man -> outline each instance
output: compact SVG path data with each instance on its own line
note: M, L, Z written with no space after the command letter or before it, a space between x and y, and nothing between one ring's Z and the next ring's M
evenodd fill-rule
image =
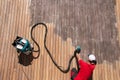
M78 71L74 68L72 69L71 74L71 80L89 80L93 73L93 71L95 68L95 66L97 62L96 63L96 59L95 55L91 54L88 55L88 62L83 61L81 58L80 53L76 53L76 56L78 61L79 67L80 65L80 70Z

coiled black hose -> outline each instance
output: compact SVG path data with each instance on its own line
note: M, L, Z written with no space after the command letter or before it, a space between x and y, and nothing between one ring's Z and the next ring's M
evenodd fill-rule
M75 51L73 56L70 58L69 63L67 69L64 70L62 69L61 68L54 60L51 54L46 45L46 41L48 29L46 24L44 23L38 23L32 26L30 34L31 34L31 39L34 41L38 48L38 50L33 50L33 52L40 52L40 46L39 45L35 40L32 34L33 34L33 31L35 27L39 25L43 25L45 27L45 31L44 42L44 46L46 50L48 53L48 54L50 57L55 66L62 72L65 73L69 72L71 63L74 57L75 57L76 51ZM78 65L78 64L77 63L77 65Z

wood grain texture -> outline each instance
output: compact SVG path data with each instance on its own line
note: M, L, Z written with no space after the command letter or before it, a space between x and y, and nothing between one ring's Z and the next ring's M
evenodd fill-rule
M99 33L99 29L103 32L106 30L107 34L104 37L94 37L96 33L98 35L97 32L95 32L93 30L94 27L89 28L89 30L87 29L88 27L86 27L80 28L81 31L84 31L85 30L88 35L90 31L93 31L93 33L94 35L92 37L94 37L94 40L92 39L93 42L100 41L98 39L105 38L107 35L108 34L108 36L111 36L112 34L113 38L110 37L110 38L107 37L107 39L111 39L112 41L110 42L111 45L106 46L106 48L110 46L114 46L112 48L115 49L116 51L112 51L117 53L112 53L113 55L112 56L109 56L109 54L104 55L104 57L101 56L102 54L95 53L99 62L99 64L97 64L96 68L95 68L94 75L93 75L93 80L119 80L120 79L120 55L119 52L120 52L118 49L120 49L116 47L119 46L119 43L120 43L120 0L116 0L116 5L111 3L113 0L106 0L106 2L105 3L107 3L107 6L105 5L101 7L100 6L94 5L97 3L103 3L98 1L98 0L92 0L92 2L87 1L76 4L76 6L75 6L75 3L77 3L78 0L56 0L55 2L54 0L51 0L51 2L49 3L47 2L47 0L0 0L0 80L70 80L70 73L64 74L57 69L52 62L45 49L44 49L43 41L44 41L45 28L41 26L39 26L34 30L34 36L37 41L40 44L41 52L39 58L36 59L31 59L31 57L29 58L23 58L24 61L26 63L27 62L27 59L28 59L28 62L31 59L31 65L23 66L23 65L18 63L18 56L16 51L15 48L12 47L12 45L11 45L13 41L16 38L17 35L27 38L34 45L36 50L36 47L32 41L30 37L30 29L32 25L37 22L42 21L42 22L46 22L48 27L47 45L52 55L55 60L60 66L63 66L63 69L65 69L67 67L68 61L73 54L76 45L79 44L79 45L82 44L83 50L82 50L82 53L85 53L85 54L81 54L84 60L86 60L86 56L88 51L88 48L92 50L93 53L95 50L96 52L103 53L98 50L101 50L102 47L99 47L92 43L88 44L93 46L91 46L91 48L88 47L87 43L86 45L84 45L86 42L85 39L88 39L88 41L91 41L91 37L87 37L85 36L86 34L82 34L82 38L84 38L84 39L80 39L82 41L79 43L79 40L77 40L78 39L79 34L77 34L77 33L79 30L77 31L77 29L79 24L83 26L87 26L89 24L90 24L89 21L87 23L86 18L85 18L82 16L83 14L85 12L86 15L88 15L88 19L90 19L91 18L91 16L93 17L93 22L96 19L97 20L97 15L99 18L98 22L103 23L106 28L103 27L101 28L100 26L99 29L97 27L96 30L98 30ZM77 19L78 20L78 23L76 24L77 27L70 27L70 26L73 26L73 24L68 24L73 21ZM104 14L101 13L101 14L98 15L95 13L100 12L105 7L106 13L103 12ZM110 25L110 27L112 27L112 29L110 28L109 27L107 21L110 21L106 19L110 19L112 26ZM77 66L75 65L75 61L72 62L72 65L71 68ZM102 49L102 50L105 50L106 53L108 53L109 51L111 51L110 49ZM75 13L77 16L74 15L74 9L76 11L78 10L79 11L79 13ZM82 13L79 11L79 7L81 7L80 9L82 9L83 11ZM80 18L83 18L83 21L79 21L79 16ZM115 26L115 19L117 20L117 25ZM33 53L33 56L37 56L37 53ZM105 43L109 43L109 40L106 40ZM90 7L89 9L92 9L92 10L89 10L87 9L88 6ZM109 16L111 13L112 17L111 18L109 18ZM110 59L116 59L114 61L111 61ZM76 31L75 35L73 33L74 30ZM83 5L83 4L88 4L88 6ZM114 18L114 15L113 15L116 12L115 18ZM57 20L60 21L60 23L56 22ZM107 16L107 18L104 16L103 15L106 15ZM64 12L66 10L68 13ZM72 17L70 17L70 14L72 15ZM107 20L107 21L102 21L102 20ZM119 40L116 39L117 36ZM75 39L75 41L73 41L73 38ZM95 15L96 18L94 18L94 15ZM115 8L112 7L117 6ZM96 7L94 11L94 7ZM44 13L44 9L46 9ZM64 11L62 13L60 11ZM111 20L111 18L113 18L113 20ZM93 25L97 25L97 24L93 24ZM42 6L41 8L38 7ZM56 6L57 8L53 7ZM113 11L112 10L115 10L115 12ZM91 14L91 13L93 13L94 15ZM48 6L45 6L45 5L48 5ZM110 13L109 13L109 10L110 10ZM90 15L88 14L90 12ZM86 22L86 24L83 23ZM64 26L64 27L61 27L61 26ZM102 28L104 31L102 31ZM61 29L63 28L64 30ZM117 31L118 33L115 32ZM63 2L64 4L62 4ZM58 10L56 10L58 8ZM112 8L111 10L110 8ZM55 9L54 11L53 9ZM100 18L101 16L102 18ZM57 26L59 26L58 28ZM67 26L66 28L65 26ZM81 30L81 29L83 29L83 30ZM61 33L59 33L60 31ZM100 33L103 34L101 32ZM113 42L112 44L111 42ZM103 0L100 0L103 1ZM115 31L112 31L115 30ZM99 49L96 49L99 48ZM109 32L109 34L108 33ZM118 45L117 44L118 43Z
M116 4L116 10L115 8L116 12L116 16L117 14L116 20L117 18L117 24L116 24L118 28L119 36L119 41L120 39L120 5L119 7L120 1L119 0L115 0L117 1Z

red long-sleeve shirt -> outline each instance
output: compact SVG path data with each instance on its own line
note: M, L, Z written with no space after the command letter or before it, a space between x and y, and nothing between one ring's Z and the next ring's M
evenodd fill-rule
M89 64L83 61L84 60L79 60L80 70L74 80L88 80L89 78L92 74L95 67L95 65Z

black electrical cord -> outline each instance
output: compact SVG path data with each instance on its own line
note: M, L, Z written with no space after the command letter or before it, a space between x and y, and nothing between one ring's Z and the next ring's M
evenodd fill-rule
M33 34L33 31L35 27L39 25L43 25L45 27L45 31L44 42L44 46L46 50L48 53L48 54L50 57L55 66L62 72L65 73L69 72L71 63L74 57L75 57L76 51L74 51L74 55L70 58L69 63L67 69L64 70L62 69L61 68L54 60L51 54L46 45L46 41L48 29L46 24L44 23L38 23L32 26L30 34L31 34L31 39L34 41L38 48L38 50L33 50L33 52L40 52L40 46L39 45L35 40L32 34ZM77 63L77 65L78 65L78 64Z

